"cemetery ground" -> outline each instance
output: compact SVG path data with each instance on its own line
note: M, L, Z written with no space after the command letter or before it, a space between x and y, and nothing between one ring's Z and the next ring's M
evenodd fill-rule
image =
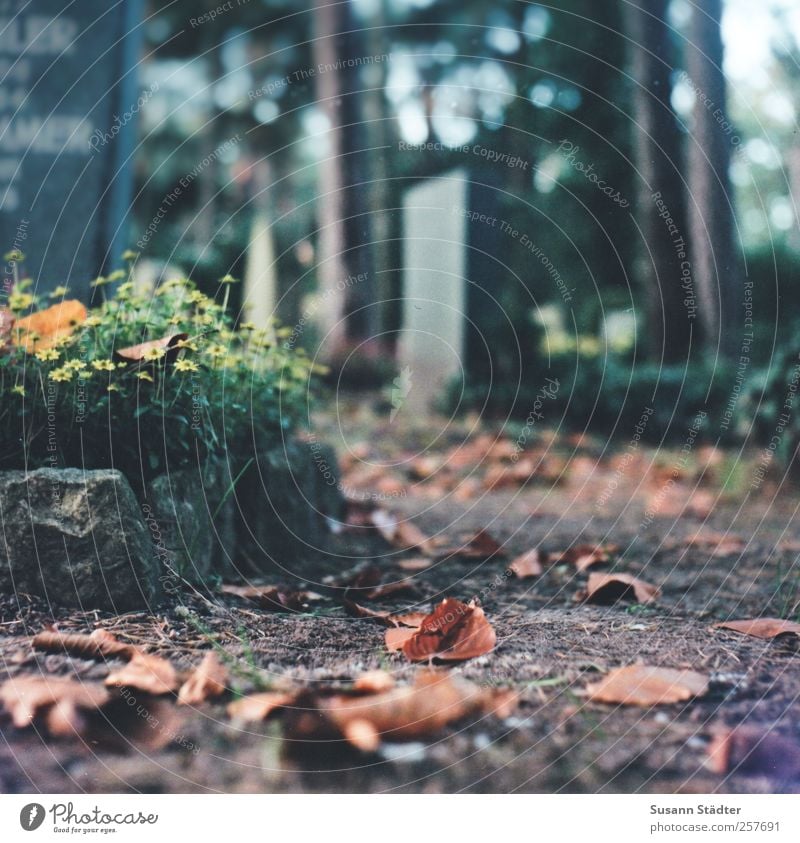
M730 453L699 445L690 451L619 446L544 430L498 432L497 426L472 420L394 418L379 398L359 396L316 418L313 435L336 446L342 460L340 486L352 502L313 578L281 570L250 584L279 588L185 590L175 606L120 615L59 610L21 594L0 604L0 648L5 672L13 681L47 677L52 697L29 701L28 720L19 699L5 693L1 723L0 788L5 792L796 792L800 790L799 675L796 631L766 638L716 626L731 619L797 619L800 585L795 571L797 491L771 470L760 481L761 452ZM497 643L470 658L428 665L387 649L386 630L413 629L419 618L392 622L386 615L429 611L444 599L479 600ZM683 672L656 674L655 698L650 680L598 692L600 681L618 668L637 664ZM339 706L366 704L379 734L361 719L340 735L318 727ZM426 709L421 694L397 695L422 676L434 696L444 687L440 711ZM113 638L46 640L33 636L52 629L64 634L106 630ZM179 685L210 652L213 665L185 697ZM59 699L60 677L87 690L82 698ZM638 577L598 588L598 573ZM133 648L151 659L135 677ZM121 694L110 702L92 694Z

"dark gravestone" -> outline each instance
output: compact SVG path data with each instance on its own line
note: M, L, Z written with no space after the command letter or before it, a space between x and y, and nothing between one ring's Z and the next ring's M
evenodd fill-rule
M87 298L89 281L110 263L118 261L125 244L124 225L132 197L132 172L130 162L140 97L135 71L139 58L142 0L33 0L0 0L0 252L18 248L26 254L25 273L34 279L37 294L68 283L73 295ZM4 267L4 282L9 278L10 268Z

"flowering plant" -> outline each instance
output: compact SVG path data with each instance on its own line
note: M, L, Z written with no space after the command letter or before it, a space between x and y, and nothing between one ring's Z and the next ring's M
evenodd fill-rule
M136 256L127 255L129 268L95 280L91 286L107 291L116 283L116 291L91 311L68 297L69 291L62 286L50 293L51 306L43 307L24 280L15 284L5 308L0 309L0 468L80 466L88 468L119 467L136 486L169 469L179 469L215 454L226 454L233 464L245 461L255 448L270 447L298 424L314 366L304 351L282 342L291 332L273 323L261 328L246 322L236 327L226 308L232 277L220 279L225 301L217 303L187 278L173 278L150 290L137 289L131 269Z

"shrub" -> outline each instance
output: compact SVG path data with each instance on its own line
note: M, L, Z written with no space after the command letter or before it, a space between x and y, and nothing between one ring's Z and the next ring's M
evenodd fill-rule
M23 282L15 286L0 320L5 334L0 343L0 468L74 467L118 467L138 489L151 477L205 460L210 455L227 453L233 464L244 463L255 450L271 446L298 423L313 366L303 351L281 343L288 330L274 325L264 331L244 322L236 331L224 304L217 304L187 278L169 280L147 294L136 290L130 272L120 270L92 283L103 294L114 282L123 281L101 305L88 311L78 302L64 298L68 291L61 287L49 295L58 303L41 310ZM220 282L228 289L235 280L228 275Z
M525 419L548 378L559 380L558 393L541 424L567 432L584 431L629 440L646 407L653 408L641 437L646 441L675 443L685 440L700 411L706 411L710 419L724 406L729 394L730 378L726 369L718 364L717 368L695 364L688 366L664 366L636 363L627 355L574 352L570 354L555 354L529 362L520 383L497 382L475 384L461 396L461 408L472 407L496 417ZM449 394L449 407L454 405L458 393L454 387Z

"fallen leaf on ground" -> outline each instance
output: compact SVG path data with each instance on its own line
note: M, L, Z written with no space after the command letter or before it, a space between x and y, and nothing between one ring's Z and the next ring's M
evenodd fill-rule
M132 645L119 641L113 634L103 629L95 629L91 634L70 633L64 633L56 631L43 631L34 636L32 646L36 649L54 653L66 652L70 655L86 658L109 657L118 656L125 659L129 659L137 652L137 648Z
M388 649L393 652L402 650L405 644L418 633L418 629L406 627L394 627L387 630L385 634L385 642Z
M100 683L87 683L59 677L30 676L8 679L0 689L0 700L17 728L27 728L38 718L44 718L48 729L53 735L62 736L81 728L81 710L95 711L109 701L109 692Z
M404 579L378 585L366 590L359 591L358 596L364 599L371 600L380 599L395 594L407 594L416 592L416 586L411 579Z
M708 677L695 671L674 669L641 665L631 665L626 667L614 669L599 681L587 686L587 696L591 701L605 703L645 706L680 702L705 694L708 689Z
M176 670L170 662L158 656L138 652L129 663L119 670L112 673L104 680L107 686L131 688L155 695L170 693L176 690L180 683Z
M785 635L800 635L800 623L790 621L782 619L768 618L728 621L715 624L714 627L730 630L746 635L762 639L771 639Z
M795 738L768 731L758 726L742 725L737 727L719 732L713 738L707 749L708 757L705 764L706 768L717 775L726 775L734 771L741 774L764 776L781 779L797 778L800 774L800 746Z
M387 648L391 650L400 650L410 661L449 660L466 660L491 652L496 644L496 634L481 608L473 601L467 604L452 598L445 598L430 614L423 618L418 628L387 630L385 637Z
M550 564L570 564L575 566L577 570L582 572L597 564L605 563L611 560L611 554L619 550L617 545L598 545L585 543L574 546L563 552L550 554L549 559Z
M713 531L700 530L686 540L685 544L691 547L700 547L709 549L712 556L722 557L739 554L747 544L741 537Z
M294 740L324 739L335 734L342 737L361 751L370 752L378 748L382 740L395 741L415 740L435 735L449 724L470 715L485 715L508 716L516 703L516 695L507 691L482 688L439 672L427 671L419 675L414 685L395 688L382 693L361 697L339 695L318 699L315 710L295 712L288 725L288 733Z
M359 567L355 571L338 578L330 578L325 581L329 584L346 588L345 597L349 599L351 593L360 599L371 600L383 598L393 594L412 593L416 591L416 586L411 579L403 579L387 583L383 583L384 572L378 567L374 565L368 565L364 567Z
M158 339L119 349L115 351L116 356L130 362L140 362L147 359L146 355L153 350L159 350L165 352L165 359L169 360L177 355L180 349L177 345L180 342L188 339L188 333L175 333Z
M389 620L391 613L388 611L377 611L361 605L344 597L343 602L344 608L351 617L363 618L377 620L386 625L390 625Z
M227 669L220 661L216 653L212 650L206 655L202 661L180 688L178 696L178 705L195 705L222 695L225 691L229 678L229 673Z
M292 704L296 697L296 693L286 692L263 692L246 696L229 704L227 708L228 715L234 719L250 722L262 721L279 708Z
M309 602L319 598L319 595L310 592L296 591L285 591L276 586L260 585L243 585L223 584L220 589L222 594L234 596L253 602L260 608L270 611L279 612L288 612L303 611L308 608Z
M42 350L54 344L57 340L71 335L77 326L87 318L87 309L79 300L64 300L52 306L15 321L13 328L16 345L22 346L29 351Z
M433 541L421 531L418 527L408 520L402 519L382 509L376 509L370 515L372 522L386 541L394 547L406 550L417 550L425 554L433 553Z
M447 551L448 555L457 555L465 558L480 559L487 559L493 556L499 555L503 555L503 550L501 546L491 535L487 530L482 529L470 536L460 545L450 551Z
M537 548L528 551L518 556L510 563L509 568L518 578L524 578L542 575L544 569L543 564L545 558L542 552Z
M417 572L428 569L434 563L432 559L424 557L415 557L406 560L402 560L398 563L398 567L405 571L413 572Z
M360 675L354 682L353 689L358 692L367 693L382 693L392 689L395 685L395 681L393 676L387 672L382 670L373 670Z
M425 619L431 613L422 611L399 614L394 614L390 616L390 620L393 625L409 627L416 629L420 627Z
M586 590L576 594L577 599L582 601L603 604L610 604L623 599L634 597L636 602L644 604L655 601L661 592L657 587L624 573L616 574L593 573L589 575Z

